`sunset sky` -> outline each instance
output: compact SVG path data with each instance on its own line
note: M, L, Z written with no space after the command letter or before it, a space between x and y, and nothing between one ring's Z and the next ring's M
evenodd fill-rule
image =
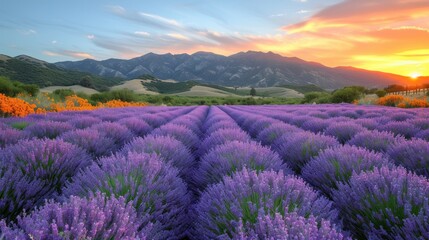
M36 1L20 0L2 0L0 10L0 53L13 56L25 54L51 62L89 58L101 60L109 58L131 58L151 52L160 53L193 53L199 51L209 51L225 55L247 50L264 51L272 51L285 56L299 57L305 60L319 62L328 66L351 66L417 77L421 75L429 76L429 0L275 0L211 0L189 1L185 0L131 1L68 1L40 0Z

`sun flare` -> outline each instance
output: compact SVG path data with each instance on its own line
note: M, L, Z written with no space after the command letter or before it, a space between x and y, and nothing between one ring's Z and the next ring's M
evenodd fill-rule
M412 79L416 79L420 77L422 75L420 73L414 72L415 73L411 73L410 76Z

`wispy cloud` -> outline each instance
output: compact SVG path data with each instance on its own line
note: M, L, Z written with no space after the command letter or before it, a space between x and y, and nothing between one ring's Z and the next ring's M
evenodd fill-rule
M44 55L52 57L63 56L70 57L76 59L84 59L88 58L91 59L95 59L95 57L89 53L84 52L80 52L67 50L56 50L54 51L46 50L42 52Z
M37 34L37 31L33 29L19 29L17 30L20 34L25 35L32 35Z
M150 33L143 31L135 31L134 34L138 36L147 37L151 35Z

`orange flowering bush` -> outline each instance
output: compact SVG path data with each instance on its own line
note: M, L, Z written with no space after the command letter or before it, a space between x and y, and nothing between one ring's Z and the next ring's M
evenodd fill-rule
M137 102L127 102L119 100L112 100L103 104L105 108L106 107L110 108L125 107L138 107L145 106L149 105L147 103Z
M377 103L378 105L389 106L395 106L401 108L422 108L429 107L429 103L426 98L422 99L414 99L405 97L401 95L389 95L391 96L386 96L378 99Z
M397 106L397 105L405 100L405 97L401 95L390 95L388 96L382 97L378 99L377 103L378 105L389 106Z
M56 103L48 94L41 94L36 98L26 95L20 95L16 98L8 97L0 93L0 116L6 117L13 116L23 117L31 113L41 114L49 112L76 111L94 110L100 108L136 107L147 106L147 103L137 102L127 102L119 100L112 100L105 103L99 103L95 106L93 105L85 99L74 95L66 97L64 102L60 102Z
M9 97L3 94L0 94L0 115L3 116L13 116L22 117L36 112L35 111L36 105L27 103L27 102L21 99Z

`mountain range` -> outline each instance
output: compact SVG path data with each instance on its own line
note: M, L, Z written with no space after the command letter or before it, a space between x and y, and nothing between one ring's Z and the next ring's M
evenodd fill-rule
M405 85L410 84L410 79L404 76L349 67L339 67L331 68L315 62L310 62L294 57L286 57L270 52L266 53L251 51L238 53L230 56L224 56L208 52L199 52L192 54L161 54L149 53L139 57L127 60L119 59L109 59L100 61L89 59L78 61L71 61L50 63L24 55L13 57L0 54L0 75L7 76L14 80L26 83L33 83L43 87L55 85L71 85L78 84L85 77L89 77L92 81L94 89L105 89L122 81L138 78L146 75L152 75L159 79L171 79L181 82L194 81L206 84L239 87L268 87L290 85L302 86L312 84L328 90L354 85L364 86L369 88L378 87L383 87L393 84Z
M286 57L270 52L265 53L252 51L238 53L230 56L224 56L208 52L198 52L191 55L187 54L161 54L149 53L140 57L127 60L117 59L111 59L100 61L90 59L54 63L56 66L67 69L81 71L105 77L117 77L125 79L133 79L143 75L152 75L160 79L172 79L178 81L200 81L206 83L227 86L241 86L268 87L286 85L302 85L313 84L326 89L335 89L352 85L359 85L369 87L383 87L393 84L405 84L410 81L408 77L387 73L372 71L350 67L339 67L331 68L315 62L310 62L294 57Z

